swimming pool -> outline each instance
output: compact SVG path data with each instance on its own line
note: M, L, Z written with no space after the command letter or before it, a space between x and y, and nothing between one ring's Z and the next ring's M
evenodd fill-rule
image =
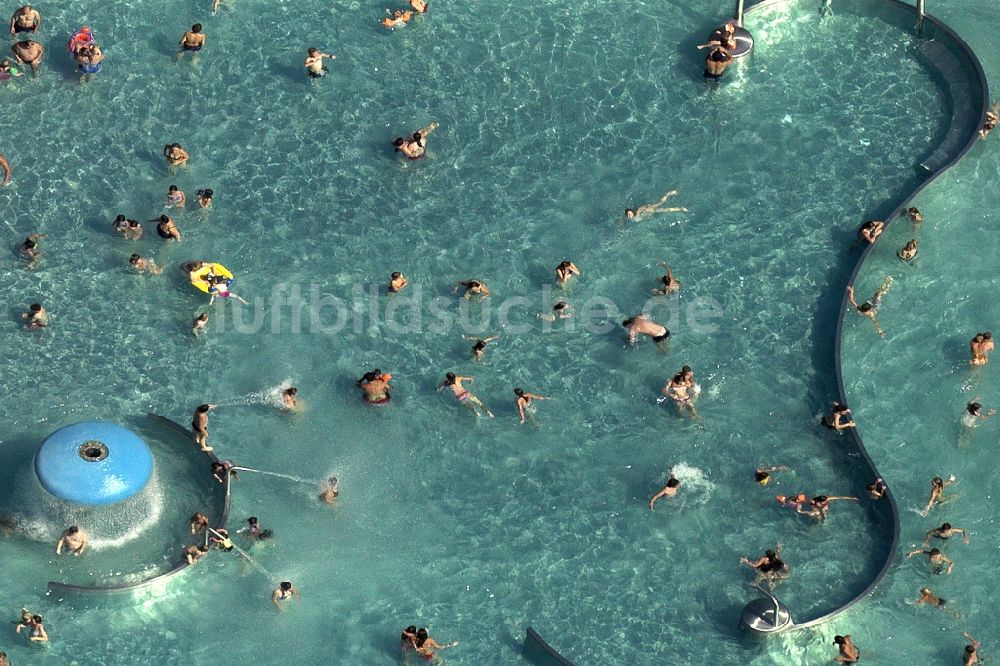
M462 645L445 655L452 663L517 663L524 627L530 623L578 663L650 663L671 651L697 661L780 663L829 652L829 629L759 644L745 642L734 623L751 593L737 559L782 542L795 574L779 591L798 618L824 614L859 593L882 565L892 529L887 517L867 504L837 506L826 526L813 526L775 509L773 494L788 491L852 494L864 488L850 443L815 429L815 417L835 395L832 334L840 292L856 256L847 248L858 220L884 213L921 179L917 168L948 130L946 95L926 65L907 56L916 39L875 11L847 4L820 21L811 2L764 9L747 18L758 48L717 91L703 86L695 43L729 9L703 2L675 6L549 3L433 12L391 35L374 26L382 6L245 3L210 19L204 7L128 7L45 11L48 35L66 35L80 23L94 25L109 57L103 74L81 87L53 36L45 76L0 90L2 97L29 101L15 129L38 128L36 139L2 146L15 169L15 184L0 194L10 238L46 231L44 263L32 273L8 260L2 270L15 298L0 359L12 399L1 404L7 442L39 440L63 423L90 418L126 419L154 411L183 422L203 400L223 403L211 422L217 452L244 464L315 480L336 473L344 488L339 507L318 506L314 486L248 474L235 488L233 523L257 514L277 539L252 554L270 577L218 552L179 579L128 604L87 598L39 598L56 565L37 557L34 543L11 539L0 558L17 576L0 594L5 608L25 604L46 615L53 645L40 654L19 643L6 648L16 663L35 658L61 660L82 649L104 664L157 660L379 663L395 661L398 629L414 622ZM663 259L671 263L685 286L667 355L582 326L582 311L607 299L619 309L593 318L610 325L643 307ZM185 329L205 303L174 267L190 257L221 261L236 273L235 291L261 306L239 323L217 316L209 335L195 342ZM210 215L180 214L183 242L167 247L153 236L128 244L109 233L114 213L154 217L172 181L188 191L212 186L217 198ZM435 304L458 317L454 280L484 278L494 292L487 331L501 334L481 366L468 362L468 341L486 307L469 308L470 324L431 329ZM579 317L544 330L542 286L562 258L573 259L585 273L568 295ZM699 422L686 422L654 402L662 381L687 363L704 386ZM475 420L433 389L447 369L477 376L472 388L498 412L495 421ZM377 412L359 404L352 381L376 365L397 376L393 405ZM388 140L433 120L442 123L423 162L401 164L388 148ZM395 269L410 276L413 296L392 301L397 313L422 290L403 328L386 321L389 299L367 295ZM620 210L675 189L690 212L621 225ZM308 410L286 416L252 396L288 378L301 388ZM210 43L197 62L172 63L173 46L187 24L201 18ZM21 334L14 312L38 298L53 312L53 326L41 336ZM555 399L540 403L537 424L518 428L510 390L516 385ZM331 76L310 85L299 65L309 44L335 52ZM644 504L674 466L690 492L650 513ZM267 597L275 582L286 579L303 589L303 604L277 616ZM172 179L157 152L175 140L192 151L192 168ZM154 255L168 270L160 277L131 276L124 262L132 251ZM756 464L784 464L794 469L763 490L748 482ZM345 301L350 323L333 335L318 329L333 324L329 293ZM530 301L510 304L507 329L499 329L501 302L520 294ZM692 321L692 302L709 314Z

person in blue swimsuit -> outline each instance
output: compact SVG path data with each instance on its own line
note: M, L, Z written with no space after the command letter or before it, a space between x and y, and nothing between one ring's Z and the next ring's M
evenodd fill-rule
M104 56L99 46L96 43L86 47L83 47L77 51L75 55L78 72L83 75L91 75L99 73L102 68L102 62Z

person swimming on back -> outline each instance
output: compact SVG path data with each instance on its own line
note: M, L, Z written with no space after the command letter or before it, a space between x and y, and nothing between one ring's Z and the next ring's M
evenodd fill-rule
M339 496L339 481L337 477L331 475L323 486L321 491L319 494L319 499L329 505L334 504L334 500Z
M401 137L397 137L393 142L394 151L403 153L408 159L415 160L425 157L426 153L426 138L439 126L437 122L432 122L428 126L417 131L412 134L411 139L406 140Z
M660 347L666 342L670 334L667 328L652 321L641 313L621 322L622 326L627 330L627 341L629 345L634 345L637 339L640 334L648 336Z
M683 207L663 207L666 202L672 197L678 194L678 190L672 190L663 195L660 200L654 203L641 205L635 209L630 208L626 208L624 214L626 219L636 221L640 221L646 217L658 213L681 212L688 212L688 209Z
M366 373L356 381L356 386L362 390L363 394L363 400L367 403L377 405L381 405L390 402L391 398L390 392L392 387L388 384L392 377L391 373L383 373L379 368Z
M447 388L451 390L458 401L468 407L476 414L482 413L493 419L494 414L486 407L478 397L473 394L463 386L463 382L470 382L475 380L472 376L457 375L452 372L447 372L444 380L437 388L438 391Z

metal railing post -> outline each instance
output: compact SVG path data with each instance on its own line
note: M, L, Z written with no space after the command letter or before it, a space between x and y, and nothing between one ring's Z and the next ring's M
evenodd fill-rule
M739 27L743 27L744 7L744 0L738 0L736 12L736 25ZM920 0L921 4L924 0Z
M918 16L917 21L917 27L916 27L918 34L923 31L925 12L925 0L917 0L917 12Z

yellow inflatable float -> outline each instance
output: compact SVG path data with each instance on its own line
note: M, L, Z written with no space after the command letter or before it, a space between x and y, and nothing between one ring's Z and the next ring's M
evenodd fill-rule
M204 263L201 267L189 273L190 283L204 293L209 293L217 278L224 278L227 284L233 279L233 274L223 265L216 263Z

